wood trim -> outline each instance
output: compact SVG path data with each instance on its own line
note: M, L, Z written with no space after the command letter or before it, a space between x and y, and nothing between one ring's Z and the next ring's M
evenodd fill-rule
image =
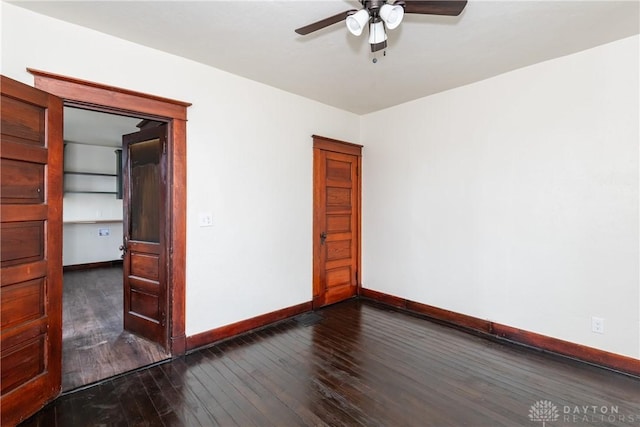
M168 122L171 130L171 139L168 160L168 180L171 184L169 203L170 216L168 225L171 233L168 248L168 281L170 300L168 350L174 357L185 353L186 347L185 331L186 233L186 130L187 108L190 103L159 97L129 90L28 68L27 70L34 75L35 86L60 97L65 101L65 105L72 105L90 110L134 115L142 118L157 119Z
M186 338L187 351L194 350L214 343L218 341L230 338L255 329L261 328L274 323L312 310L312 303L311 301L288 307L241 321L190 336Z
M312 303L313 307L321 306L322 302L320 298L322 275L322 268L321 255L319 251L318 237L323 230L321 226L323 220L322 199L322 186L319 184L325 181L324 168L322 167L321 152L319 148L315 147L315 137L314 137L313 160L313 220L312 231L313 235L312 240L313 247L312 254Z
M136 114L145 113L157 117L165 117L186 120L186 108L193 104L184 102L98 83L29 68L26 70L33 75L36 87L60 97L67 101L74 101L84 106L109 107L118 112L128 111Z
M316 135L312 135L313 141L313 148L318 148L324 150L337 152L347 154L358 156L362 156L362 150L363 146L358 144L351 143L338 140Z
M63 254L62 245L63 227L62 222L63 200L63 103L61 99L49 95L49 103L47 107L47 122L46 127L48 156L46 170L47 187L46 200L47 207L46 238L47 278L49 283L47 287L48 313L49 321L47 326L48 330L49 351L51 355L50 363L48 369L52 378L51 386L55 388L54 396L60 393L62 378L62 304L63 290L62 281L63 275L62 266ZM59 280L59 284L52 283Z
M186 140L186 120L174 118L170 126L171 139L169 137L168 157L168 167L169 191L167 195L170 208L169 213L169 236L168 243L170 248L168 262L169 266L168 277L169 283L172 283L168 295L171 311L168 321L172 332L169 337L169 345L171 354L176 355L184 354L186 350L185 318L186 306L185 298L186 292L186 225L187 163Z
M357 249L358 253L357 260L357 275L356 292L358 295L362 286L362 205L362 169L362 158L361 154L358 158L357 167L358 185L357 189L358 193L357 198L358 207L357 230L358 235L357 244Z
M410 311L428 316L430 318L439 320L463 328L490 334L492 333L492 327L493 323L487 320L482 319L448 310L420 303L408 300L405 301L406 309Z
M414 313L463 329L500 339L568 357L579 361L636 376L640 376L640 360L621 355L524 330L455 312L424 304L365 288L361 288L360 297L375 301L388 306Z
M359 295L360 297L375 301L383 304L389 306L402 309L406 309L406 300L398 297L361 287Z
M585 362L640 377L640 360L594 348L531 332L496 323L492 323L492 334L502 339L526 345L579 360Z
M122 260L113 260L111 261L106 261L89 263L69 265L64 266L63 269L64 272L75 271L87 270L101 268L110 268L124 265Z

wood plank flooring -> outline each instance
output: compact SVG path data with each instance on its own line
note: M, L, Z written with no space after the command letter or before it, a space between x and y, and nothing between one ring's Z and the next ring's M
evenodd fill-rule
M360 300L349 300L221 343L172 361L101 383L96 386L63 396L24 423L25 426L280 426L530 426L640 426L640 379L509 344L499 343ZM530 419L532 405L547 400L551 411Z
M62 390L66 391L82 386L125 372L163 360L170 357L160 346L123 330L123 273L121 265L116 267L64 272L63 287L63 369Z

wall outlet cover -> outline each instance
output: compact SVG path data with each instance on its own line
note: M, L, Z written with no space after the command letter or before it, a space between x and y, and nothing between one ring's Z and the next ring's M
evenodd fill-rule
M592 332L595 333L603 334L604 332L604 319L602 318L596 317L592 317Z

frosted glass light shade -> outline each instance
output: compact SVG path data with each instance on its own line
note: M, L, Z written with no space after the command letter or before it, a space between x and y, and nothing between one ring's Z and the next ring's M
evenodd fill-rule
M398 27L402 21L404 13L404 7L397 5L384 4L380 9L380 16L386 25L388 29L392 30Z
M368 11L366 9L362 9L354 14L348 16L345 21L348 29L353 35L357 36L361 35L366 25L370 18Z

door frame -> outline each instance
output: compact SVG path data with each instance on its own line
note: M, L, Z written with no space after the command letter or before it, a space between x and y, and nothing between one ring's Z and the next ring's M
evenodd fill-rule
M185 321L186 235L186 132L187 108L192 104L184 102L51 73L30 68L26 70L34 76L35 87L61 98L65 106L76 107L88 110L126 115L167 122L168 127L167 162L167 209L169 213L166 250L167 268L166 272L169 303L167 349L173 357L184 354L186 349Z
M319 172L320 168L318 156L318 151L329 151L344 154L352 155L357 157L357 169L356 174L358 178L356 191L357 207L356 229L357 237L356 276L356 295L360 294L362 281L361 280L361 249L362 183L362 145L352 143L338 140L312 134L313 142L314 161L313 194L313 268L312 293L312 305L314 309L321 307L323 302L319 297L321 290L321 271L320 258L317 252L322 246L320 242L322 230L322 211L318 208L322 205L319 181L321 177Z

